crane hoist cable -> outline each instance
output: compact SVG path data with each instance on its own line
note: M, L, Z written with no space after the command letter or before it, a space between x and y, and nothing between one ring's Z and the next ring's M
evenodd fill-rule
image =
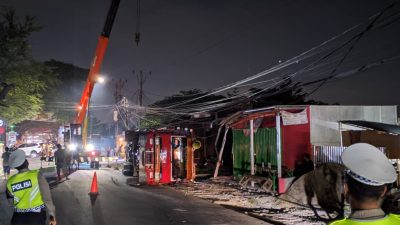
M135 37L135 41L138 47L140 40L140 0L137 0L137 18Z

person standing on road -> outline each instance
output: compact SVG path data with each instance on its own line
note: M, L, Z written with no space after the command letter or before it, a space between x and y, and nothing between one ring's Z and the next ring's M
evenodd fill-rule
M14 213L11 220L11 225L45 225L47 219L46 210L49 217L49 225L56 225L55 208L52 200L49 186L46 180L38 170L28 170L29 163L26 159L25 152L21 150L16 150L10 154L9 161L10 167L17 169L19 173L10 177L7 182L7 196L9 199L13 199Z
M4 176L6 180L10 174L9 158L10 154L10 149L7 147L5 147L5 151L2 155L3 162L3 166Z
M65 163L66 169L68 172L68 174L71 174L72 172L72 161L73 161L72 157L72 153L69 151L65 151Z
M55 153L54 154L55 161L56 167L57 172L58 180L61 180L61 171L62 169L63 173L67 180L69 180L68 175L68 174L66 171L66 162L65 164L66 158L66 153L65 151L60 144L57 144L57 149Z
M48 148L47 154L48 160L48 165L50 165L50 162L53 162L53 157L54 159L53 153L53 149L52 148Z
M387 191L387 185L393 183L397 178L395 170L386 156L376 148L374 146L364 143L357 143L347 148L342 155L342 161L346 168L345 177L344 192L347 200L350 204L351 209L351 213L348 218L331 223L331 225L361 225L365 224L384 225L389 225L400 224L400 215L390 214L386 214L381 208L382 201Z

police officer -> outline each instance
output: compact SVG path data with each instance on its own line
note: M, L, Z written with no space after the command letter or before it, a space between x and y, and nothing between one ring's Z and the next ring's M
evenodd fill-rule
M345 196L351 207L351 214L345 219L333 222L331 225L362 225L366 224L383 225L389 225L400 224L400 215L389 214L385 214L381 208L381 204L387 190L387 185L396 181L396 173L388 158L378 149L371 145L364 143L358 143L348 147L342 154L342 161L346 168L344 190Z
M55 208L52 201L49 185L45 179L40 173L39 170L29 170L28 168L29 164L25 156L25 152L21 150L17 150L12 152L9 158L9 166L18 170L18 173L9 178L7 185L7 193L8 197L13 199L14 211L11 222L12 225L45 225L47 219L46 210L49 216L49 225L56 225L55 212Z

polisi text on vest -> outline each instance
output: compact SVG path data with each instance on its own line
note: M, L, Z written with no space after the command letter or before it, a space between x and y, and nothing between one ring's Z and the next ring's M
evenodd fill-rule
M32 183L31 180L24 180L26 181L22 181L11 185L12 191L13 192L14 192L26 189L32 187Z

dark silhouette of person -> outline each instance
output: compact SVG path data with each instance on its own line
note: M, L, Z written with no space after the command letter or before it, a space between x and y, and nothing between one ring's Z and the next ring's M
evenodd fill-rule
M303 175L309 172L314 170L314 163L311 159L310 155L307 153L306 153L301 156L303 156L302 159L297 161L295 167L293 174L296 180Z

